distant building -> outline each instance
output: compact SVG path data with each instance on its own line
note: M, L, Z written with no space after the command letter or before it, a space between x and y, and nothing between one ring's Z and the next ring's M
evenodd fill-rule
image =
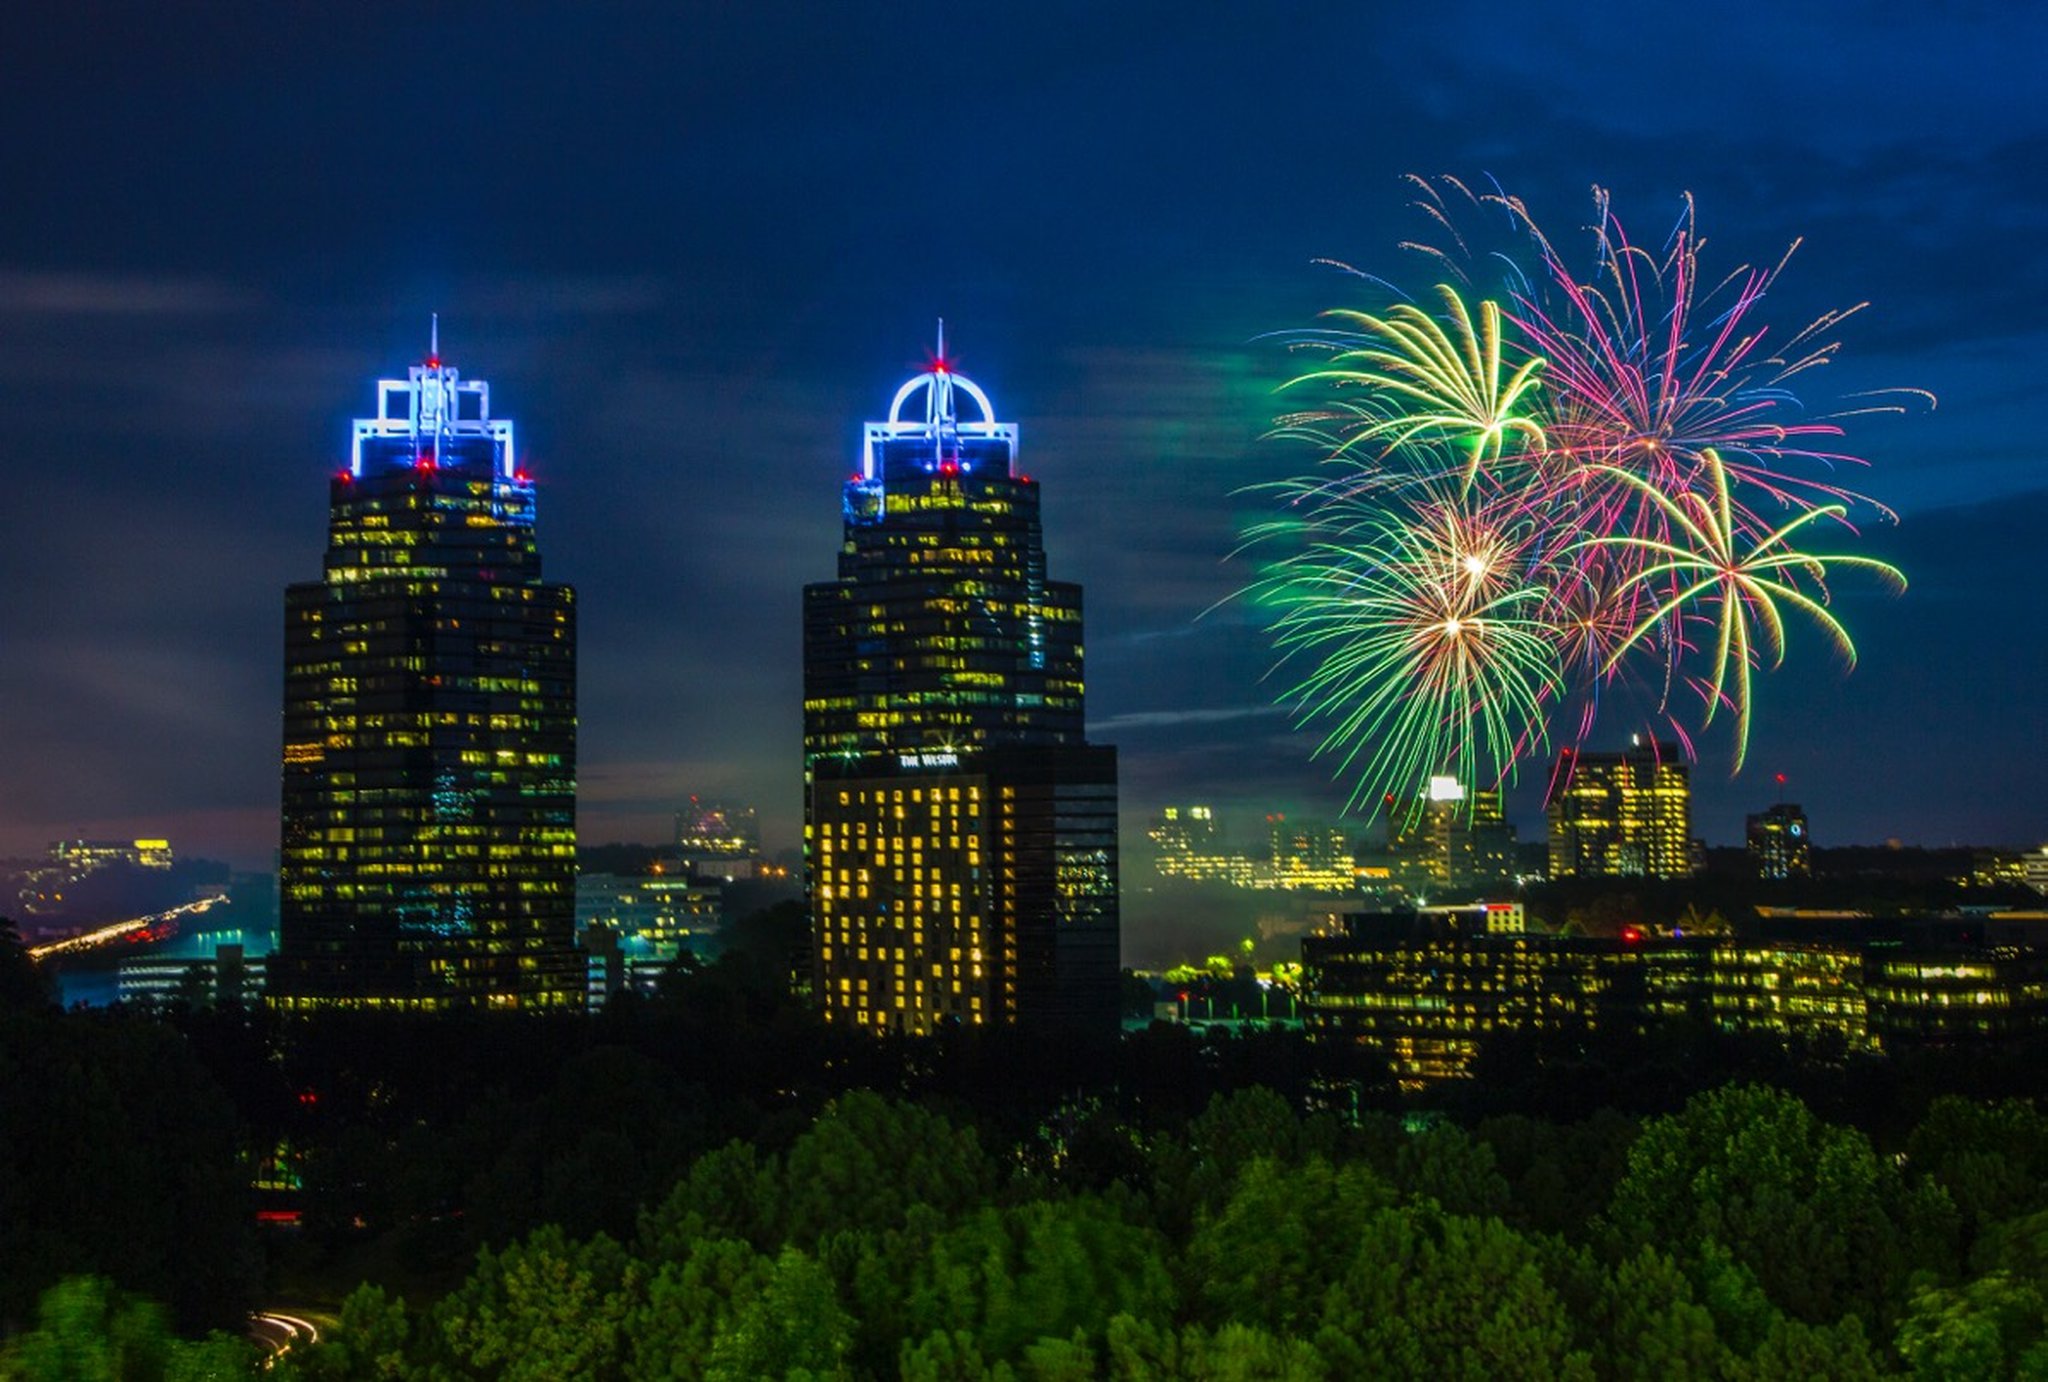
M131 841L78 840L54 842L48 849L52 864L80 876L110 865L123 864L141 868L168 869L175 863L170 841L163 839L138 839Z
M1693 873L1689 772L1675 744L1639 742L1622 753L1589 753L1567 748L1558 756L1548 808L1550 878L1619 877L1684 878Z
M1848 917L1831 926L1809 917L1769 924L1748 935L1652 935L1630 926L1613 938L1522 931L1505 912L1475 907L1347 916L1338 931L1303 940L1304 1024L1320 1039L1359 1043L1386 1055L1401 1080L1412 1083L1465 1075L1487 1038L1502 1035L1640 1034L1659 1022L1686 1018L1730 1030L1838 1042L1848 1050L1887 1050L1924 1042L1986 1041L2037 1036L2048 1027L2048 916L1895 923Z
M1357 879L1352 847L1343 828L1312 819L1289 820L1283 813L1267 816L1270 845L1270 868L1255 880L1268 887L1326 892L1355 892Z
M267 969L269 1000L287 1012L322 1007L547 1009L583 1006L586 975L574 942L576 687L574 591L542 578L532 482L514 459L512 421L491 415L488 385L443 364L436 348L403 379L378 381L378 416L356 421L352 459L332 480L324 575L286 591L279 942Z
M693 796L676 818L676 844L681 855L687 860L717 860L750 859L760 854L760 835L755 807L703 800Z
M2027 853L2022 860L2022 877L2027 886L2039 893L2048 895L2048 844L2038 850Z
M32 861L15 873L16 901L29 918L59 916L67 909L67 890L106 868L121 866L167 872L176 862L168 839L139 839L128 841L74 839L50 843L43 861Z
M1514 828L1505 819L1498 790L1469 791L1453 776L1432 777L1423 796L1411 802L1389 801L1387 858L1390 881L1411 896L1449 893L1481 893L1506 888L1514 882L1517 840Z
M2026 884L2026 856L2009 850L1981 849L1972 852L1970 873L1966 881L1969 886L1983 888L2022 886Z
M1211 807L1205 805L1165 806L1147 833L1156 847L1155 866L1161 876L1193 882L1216 883L1245 887L1252 885L1256 866L1248 856L1222 849L1220 826Z
M628 988L650 991L658 977L683 953L705 955L716 947L725 922L722 888L687 874L629 875L582 872L576 880L576 929L578 941L590 958L589 992L598 1003Z
M1807 819L1800 805L1781 802L1758 814L1749 815L1746 820L1746 837L1748 854L1759 878L1774 880L1809 877L1812 871L1811 843Z
M576 920L578 933L604 928L627 942L639 954L671 961L681 950L705 948L723 925L722 890L716 885L688 876L590 874L579 874L576 885Z

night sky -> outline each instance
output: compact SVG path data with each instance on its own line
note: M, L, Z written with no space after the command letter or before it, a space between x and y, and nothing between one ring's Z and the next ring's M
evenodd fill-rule
M1118 6L730 5L44 5L11 17L0 77L0 855L69 835L169 834L181 850L268 868L276 836L283 587L320 572L328 474L345 458L350 418L374 411L373 384L424 355L429 312L441 313L443 352L520 424L549 575L580 589L582 837L657 840L687 792L758 801L771 845L794 844L799 802L800 586L833 574L841 485L867 420L924 357L941 314L954 358L1022 428L1022 469L1042 481L1052 574L1086 586L1091 732L1122 747L1127 825L1170 798L1313 813L1342 799L1271 701L1262 636L1225 598L1251 574L1227 555L1258 504L1241 487L1305 469L1305 453L1261 438L1289 361L1267 336L1359 298L1325 256L1426 286L1404 172L1498 178L1559 237L1586 221L1593 183L1611 187L1625 224L1656 241L1690 190L1718 268L1801 249L1764 311L1785 329L1868 298L1808 401L1899 383L1936 391L1940 408L1851 433L1872 466L1856 483L1904 516L1868 541L1913 578L1902 599L1843 582L1864 661L1846 677L1816 636L1795 628L1789 668L1762 682L1749 769L1731 782L1726 737L1703 742L1695 829L1730 843L1786 772L1820 842L2039 843L2048 836L2048 623L2040 593L2048 493L2036 422L2048 300L2048 7L1882 3L1828 6ZM1543 773L1525 775L1515 813L1535 830Z

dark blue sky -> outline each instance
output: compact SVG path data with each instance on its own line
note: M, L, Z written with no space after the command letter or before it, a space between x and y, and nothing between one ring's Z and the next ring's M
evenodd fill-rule
M274 844L282 587L319 571L326 480L373 385L422 353L428 311L442 313L444 351L516 418L541 488L541 537L550 572L581 590L584 838L654 838L687 791L756 799L781 844L797 816L799 586L832 573L839 487L859 437L946 315L956 357L1023 429L1024 468L1044 482L1053 572L1087 586L1092 722L1122 748L1132 817L1168 797L1313 811L1334 796L1258 680L1268 660L1260 635L1232 610L1196 619L1247 575L1224 559L1252 506L1234 491L1301 467L1304 456L1258 439L1286 362L1259 338L1354 297L1319 255L1413 279L1403 172L1491 175L1523 196L1555 235L1583 222L1597 182L1647 239L1694 192L1713 265L1768 259L1806 239L1765 313L1787 327L1868 298L1812 399L1893 383L1934 389L1940 409L1856 432L1868 491L1906 519L1870 540L1912 575L1905 598L1846 596L1864 664L1845 678L1810 636L1762 687L1749 771L1731 783L1725 740L1706 741L1696 825L1711 842L1732 840L1784 770L1822 841L2039 842L2048 835L2048 629L2039 590L2048 490L2034 423L2047 302L2048 16L2034 6L1753 4L1722 7L1021 5L1005 16L943 6L47 6L14 21L0 59L0 576L0 853L71 833L169 832L184 848L262 865ZM1532 822L1540 772L1517 799Z

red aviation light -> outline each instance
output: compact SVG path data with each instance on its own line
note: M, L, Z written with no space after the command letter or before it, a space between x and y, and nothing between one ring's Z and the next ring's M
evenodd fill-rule
M942 462L939 469L942 476L955 477L961 473L961 466L957 460L949 459Z
M1645 939L1645 934L1641 927L1633 925L1625 925L1620 930L1620 939L1623 945L1638 945Z

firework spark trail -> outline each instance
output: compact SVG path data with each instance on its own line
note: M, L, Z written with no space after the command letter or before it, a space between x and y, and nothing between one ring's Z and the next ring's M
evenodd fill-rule
M1856 569L1903 590L1898 570L1870 557L1802 552L1793 545L1824 519L1845 528L1858 510L1890 511L1834 482L1837 469L1865 462L1839 449L1843 418L1902 408L1895 390L1838 413L1808 414L1788 382L1834 357L1828 333L1861 307L1825 313L1773 350L1760 308L1798 244L1769 269L1736 268L1703 293L1695 210L1688 196L1661 252L1632 243L1603 190L1595 189L1594 270L1582 282L1517 197L1415 178L1422 210L1451 246L1411 245L1449 278L1419 300L1356 270L1347 271L1404 299L1382 311L1336 309L1324 328L1290 338L1326 359L1281 387L1322 397L1279 419L1274 434L1314 443L1327 468L1275 487L1290 516L1248 532L1248 543L1282 539L1291 547L1253 585L1282 663L1307 669L1284 695L1304 723L1326 726L1320 749L1355 779L1351 803L1410 797L1423 778L1445 771L1486 788L1512 780L1518 759L1546 746L1550 713L1575 706L1577 740L1588 736L1611 686L1656 687L1656 714L1694 752L1673 695L1688 686L1702 698L1701 728L1732 712L1736 771L1746 756L1754 706L1753 669L1783 662L1787 612L1799 610L1854 664L1854 642L1827 605L1830 569ZM1458 204L1499 216L1516 243L1504 249L1462 231ZM1477 271L1483 264L1501 285L1489 295Z
M1313 667L1287 694L1304 719L1331 723L1317 752L1336 755L1340 774L1363 762L1353 806L1379 781L1416 782L1448 767L1467 781L1499 781L1523 753L1544 743L1545 704L1561 690L1555 646L1541 612L1548 592L1528 583L1522 541L1485 514L1448 499L1405 519L1338 500L1311 516L1310 525L1331 532L1270 572L1254 591L1255 600L1279 611L1271 629L1284 661L1302 655Z
M1844 517L1839 505L1812 508L1772 531L1755 534L1741 523L1731 495L1731 479L1711 448L1702 454L1711 482L1706 492L1688 491L1673 498L1633 474L1616 470L1615 477L1669 517L1678 541L1657 541L1629 536L1594 537L1587 545L1637 551L1647 562L1627 579L1648 585L1668 577L1676 588L1609 655L1610 668L1634 645L1670 620L1693 613L1712 622L1715 632L1711 671L1705 684L1703 724L1711 724L1722 704L1732 705L1737 718L1735 765L1738 772L1746 757L1752 709L1751 670L1760 660L1759 643L1772 654L1772 667L1783 663L1787 643L1780 601L1811 616L1852 666L1857 656L1845 627L1825 608L1829 565L1872 571L1901 591L1906 579L1897 568L1871 557L1809 553L1791 547L1792 535L1818 521ZM1801 574L1818 590L1818 599L1799 588ZM1732 664L1735 683L1732 695L1727 688Z

